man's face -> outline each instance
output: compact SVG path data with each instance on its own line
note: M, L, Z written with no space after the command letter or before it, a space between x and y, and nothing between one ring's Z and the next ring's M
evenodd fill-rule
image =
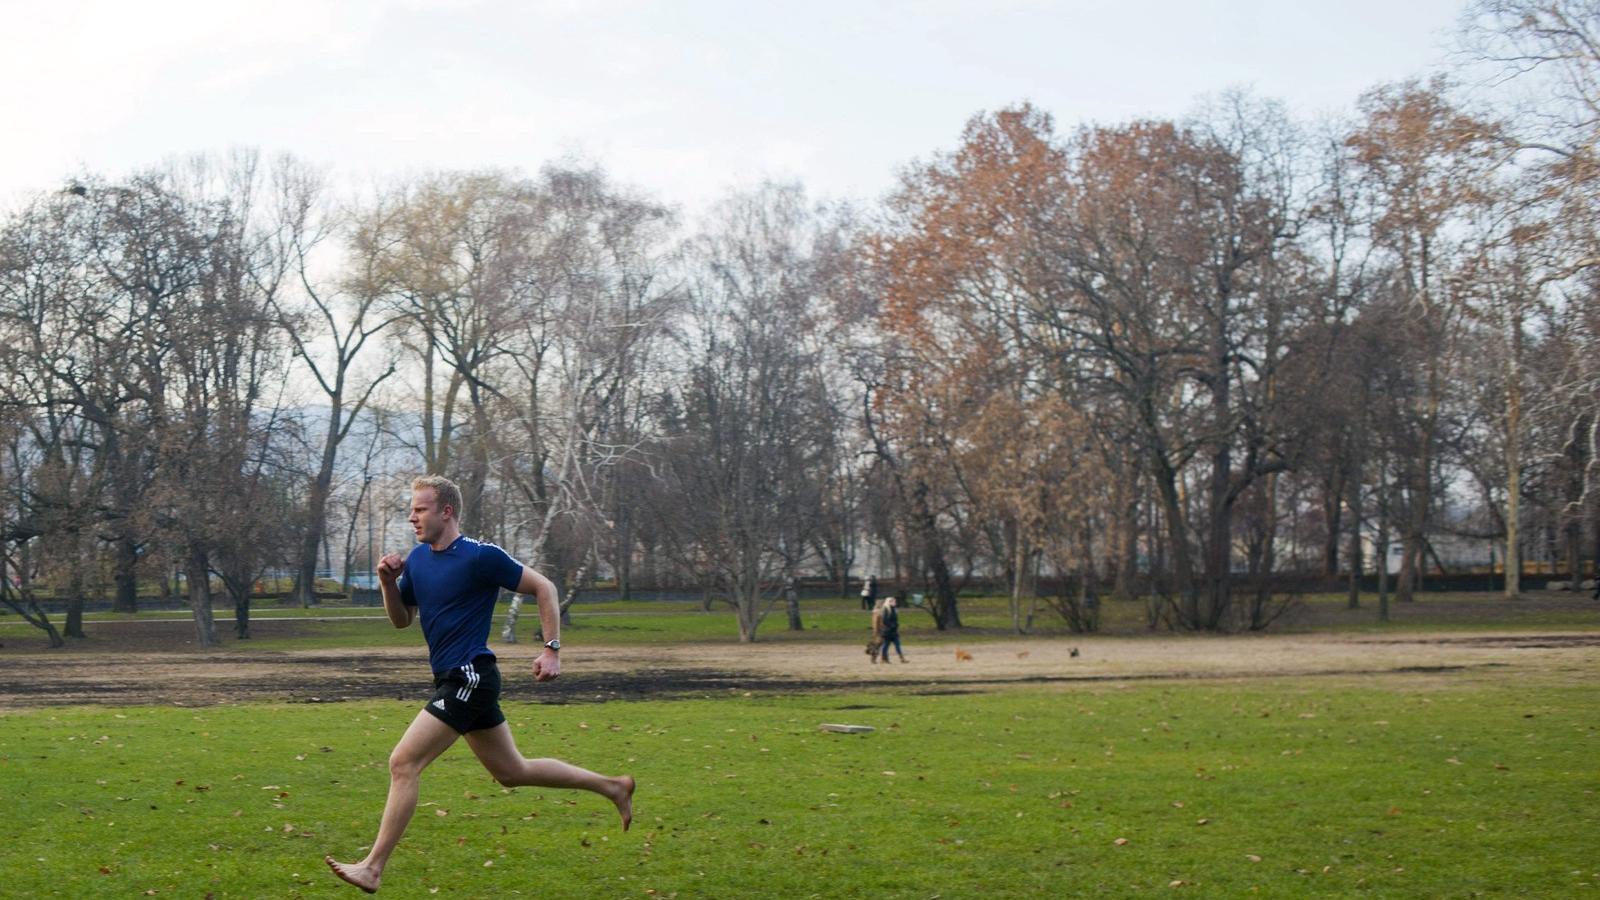
M437 540L444 532L446 525L445 511L439 507L435 490L431 488L422 488L413 491L409 521L414 529L418 543L431 543Z

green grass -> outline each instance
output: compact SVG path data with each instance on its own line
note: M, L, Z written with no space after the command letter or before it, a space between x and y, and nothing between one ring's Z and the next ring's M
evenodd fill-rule
M1491 593L1419 594L1416 603L1392 605L1392 621L1378 623L1375 598L1364 594L1361 609L1347 610L1343 594L1309 595L1298 599L1294 612L1272 626L1270 633L1329 633L1404 634L1435 631L1531 630L1535 629L1600 630L1600 604L1570 595L1539 594L1528 600L1510 601ZM305 609L263 603L252 610L253 640L235 642L230 621L217 623L224 651L246 653L297 649L416 645L421 639L415 629L395 630L383 619L381 607L324 606ZM704 613L696 603L661 601L578 603L562 636L570 641L601 645L642 645L692 642L737 643L738 629L731 609L723 603ZM849 642L865 638L869 620L854 598L805 600L802 610L804 631L788 632L782 607L775 609L760 627L758 639L765 642ZM907 644L970 644L1013 637L1006 597L962 597L963 630L937 631L928 612L912 609L902 614L902 632ZM1140 602L1109 600L1102 605L1103 634L1133 636L1148 635ZM132 621L186 620L186 610L159 610L134 614L94 613L86 616L86 632L93 638L115 639L108 627ZM16 646L45 646L44 634L15 615L0 616L0 639ZM1064 623L1055 614L1041 608L1033 635L1065 635ZM538 622L535 606L525 603L520 633L531 639ZM491 641L497 640L505 605L493 625ZM231 608L217 607L218 618L231 617Z
M1140 895L1170 887L1214 897L1371 893L1377 896L1570 895L1595 889L1600 705L1591 687L1478 683L1428 690L1288 681L1252 686L1217 684L973 695L762 695L573 706L505 704L523 751L639 776L638 820L624 835L599 798L493 785L463 746L453 749L425 774L420 812L386 873L384 895L486 897L986 896ZM83 897L167 894L225 897L357 896L324 871L322 853L352 856L371 839L386 787L385 757L417 705L392 701L326 705L40 710L0 715L0 786L13 828L0 850L6 895ZM871 723L879 731L865 736L819 734L823 721ZM510 700L533 689L512 684Z

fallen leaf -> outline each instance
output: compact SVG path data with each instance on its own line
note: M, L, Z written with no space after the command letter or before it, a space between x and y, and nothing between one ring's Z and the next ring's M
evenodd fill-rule
M1258 863L1262 861L1262 857L1258 855L1252 854L1246 854L1245 858L1249 861L1254 863Z
M1129 839L1121 837L1115 839L1113 843L1117 846L1123 846L1129 844Z

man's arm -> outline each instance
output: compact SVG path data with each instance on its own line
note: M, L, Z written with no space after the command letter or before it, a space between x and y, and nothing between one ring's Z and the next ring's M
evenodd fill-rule
M543 636L546 641L559 640L560 630L559 597L556 587L550 580L525 564L517 593L534 595L537 603ZM559 654L545 646L535 661L533 667L537 681L546 681L558 677L560 672Z
M384 556L378 565L377 570L381 593L386 614L396 629L410 626L415 614L415 608L404 603L398 583L398 579L405 566L404 558L399 555L390 553Z

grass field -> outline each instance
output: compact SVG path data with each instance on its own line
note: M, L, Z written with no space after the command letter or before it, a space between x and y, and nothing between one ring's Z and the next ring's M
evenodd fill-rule
M1600 613L1566 597L1521 606L1465 595L1424 598L1394 623L1376 626L1370 609L1343 611L1343 597L1312 598L1294 634L1242 642L1166 637L1088 639L1082 664L1117 673L1110 651L1193 658L1236 646L1256 655L1325 643L1355 673L1396 634L1409 649L1442 632L1458 665L1416 666L1402 657L1364 675L1278 676L1259 664L1248 675L1005 684L948 680L963 665L1007 665L1022 673L1067 637L1040 637L1029 660L1009 652L1003 600L973 600L961 635L936 634L921 614L906 616L911 666L881 672L860 663L861 613L841 600L807 606L805 632L790 634L770 619L763 666L782 658L823 688L681 691L670 699L537 703L555 696L518 681L504 703L522 750L639 778L635 827L625 835L599 797L501 788L458 746L425 773L420 811L385 875L384 897L983 897L1136 896L1172 891L1203 896L1565 897L1600 892L1600 764L1600 651L1594 648ZM417 709L416 678L395 682L407 698L326 703L253 702L192 707L62 705L0 710L0 795L7 799L9 835L0 845L0 896L357 897L324 868L323 853L354 859L371 839L387 786L386 755ZM391 667L411 668L421 635L366 618L375 610L261 610L261 637L208 654L143 647L137 660L168 661L180 678L264 659L294 680L302 654L388 652ZM664 605L582 606L563 637L576 647L617 647L607 665L649 646L683 643L709 651L735 642L731 617ZM12 623L1 629L0 671L15 681L51 669L52 652ZM129 617L98 616L68 657L90 667L124 653ZM853 661L837 688L807 666L825 654ZM820 733L822 721L874 725L867 736ZM978 663L951 663L948 643L972 644ZM715 660L670 665L735 665L749 655L721 650ZM1476 633L1527 634L1503 643ZM861 677L895 676L863 691Z
M1600 604L1584 594L1542 592L1517 602L1489 593L1423 593L1411 604L1391 603L1391 621L1378 622L1376 597L1363 595L1360 609L1347 609L1345 595L1309 595L1297 599L1289 613L1268 629L1273 633L1401 634L1422 631L1470 631L1534 628L1600 630ZM725 604L703 613L697 603L627 601L584 603L575 606L565 635L591 643L619 645L738 641L738 626ZM249 643L233 644L231 624L220 620L217 627L226 644L243 652L318 647L415 645L417 634L372 624L383 616L381 607L326 606L309 608L258 605L251 613L254 637ZM865 615L852 599L807 600L803 607L804 631L788 632L781 606L768 616L757 635L761 641L835 642L856 640L867 626ZM911 609L902 614L902 633L920 642L974 642L1013 636L1006 598L976 595L960 599L964 628L957 632L938 632L926 611ZM1103 607L1101 632L1112 635L1148 634L1141 602L1109 601ZM134 614L101 612L85 615L86 629L93 638L97 626L119 626L144 622L187 622L187 611L150 610ZM13 615L0 615L0 639L44 644L44 633ZM1060 617L1041 607L1032 633L1048 637L1068 634ZM534 608L527 606L521 619L523 632L531 634L538 624ZM218 618L231 617L231 608L217 607ZM505 605L493 625L497 635Z
M458 746L425 774L420 812L387 873L384 894L468 896L1001 896L1126 895L1174 887L1213 896L1370 892L1378 896L1571 895L1600 885L1592 839L1600 832L1597 715L1591 688L1486 685L1391 690L1292 682L1273 686L1191 685L974 696L883 695L769 696L557 707L510 702L506 708L524 750L638 775L637 823L624 835L602 799L498 788ZM386 786L385 755L415 708L411 703L44 710L0 717L0 783L16 828L0 853L8 896L124 896L148 893L245 897L354 895L321 867L322 853L353 855L370 839ZM861 736L818 733L820 721L872 723L879 731Z

